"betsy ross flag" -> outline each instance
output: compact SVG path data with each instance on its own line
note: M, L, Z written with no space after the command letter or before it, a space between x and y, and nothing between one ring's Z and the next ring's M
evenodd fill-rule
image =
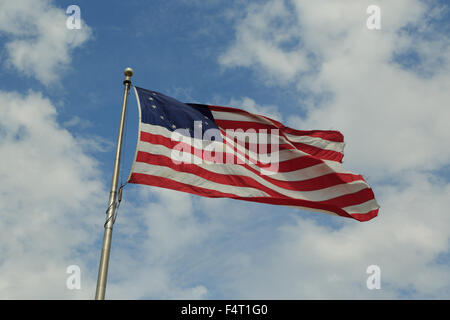
M218 198L223 197L256 202L296 207L311 211L317 211L365 221L377 216L379 206L376 201L372 190L362 176L343 170L342 163L344 143L341 132L317 130L307 131L292 129L275 120L239 109L228 107L183 103L158 92L135 87L140 116L138 144L128 183L143 184L177 190L207 197Z

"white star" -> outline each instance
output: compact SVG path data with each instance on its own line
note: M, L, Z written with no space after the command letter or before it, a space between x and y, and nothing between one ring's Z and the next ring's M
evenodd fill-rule
M153 98L151 97L149 97L149 100L153 101Z
M152 108L156 109L156 105L152 105Z
M165 117L161 115L160 117L163 121L164 118Z
M175 130L176 127L173 123L172 128L174 128Z

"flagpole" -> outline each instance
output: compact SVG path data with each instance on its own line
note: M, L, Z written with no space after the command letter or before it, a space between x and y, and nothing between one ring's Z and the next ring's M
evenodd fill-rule
M123 82L124 86L124 92L119 130L118 134L115 159L113 173L106 219L104 226L104 235L101 256L99 267L95 299L98 300L104 300L105 296L106 286L111 244L112 232L115 216L118 187L118 183L123 133L128 94L130 90L131 82L131 78L133 74L133 70L127 67L124 71L125 78Z

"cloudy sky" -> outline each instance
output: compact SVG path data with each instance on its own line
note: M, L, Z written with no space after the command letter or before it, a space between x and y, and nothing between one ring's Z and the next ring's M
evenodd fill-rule
M0 0L0 298L91 299L94 295L123 89L123 69L128 66L134 68L133 84L162 92L183 101L232 106L274 117L297 129L331 129L343 132L346 143L344 168L364 175L373 189L381 207L379 217L364 223L348 219L293 209L224 199L207 199L154 187L127 185L114 229L107 297L113 299L450 299L450 41L450 9L446 1L302 0L227 1L223 0L131 1ZM137 136L137 105L133 92L129 99L121 180L125 182L132 162ZM66 285L69 265L79 265L81 272L81 290L69 290ZM81 10L81 29L68 29L66 8L76 3ZM368 266L375 265L381 269L381 289L369 290L366 285ZM368 6L377 5L381 10L381 30L367 29Z

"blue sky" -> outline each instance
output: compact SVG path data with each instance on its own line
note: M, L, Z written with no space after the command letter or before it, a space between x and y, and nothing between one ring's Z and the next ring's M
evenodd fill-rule
M135 85L165 93L183 101L232 106L278 118L291 127L302 129L333 129L343 131L346 142L344 168L366 176L381 206L379 217L364 224L342 218L292 209L223 199L207 199L153 187L127 185L114 230L107 298L118 299L311 299L450 298L449 256L450 204L450 137L449 8L445 1L303 1L299 0L227 1L90 1L23 0L0 3L0 152L2 156L0 196L0 253L0 298L90 299L94 295L96 278L123 91L123 68L130 66L135 72L132 81ZM136 147L138 114L133 91L129 100L121 177L126 180ZM74 3L81 8L82 29L67 30L65 9ZM70 290L65 286L69 264L81 267L81 290ZM381 30L368 30L366 7L375 4L381 8ZM368 290L366 267L377 264L381 270L381 290Z

